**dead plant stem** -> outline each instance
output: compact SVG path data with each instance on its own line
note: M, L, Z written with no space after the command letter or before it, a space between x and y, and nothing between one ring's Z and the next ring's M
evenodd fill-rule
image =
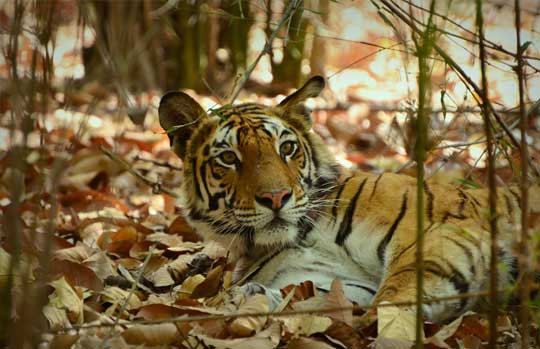
M419 67L418 84L418 111L415 126L416 131L415 158L417 166L416 201L416 210L417 214L416 219L417 224L415 265L416 271L416 340L415 347L419 349L423 348L423 311L422 307L424 292L424 218L425 214L424 201L424 164L426 157L427 129L429 112L430 80L430 69L428 61L434 41L432 23L432 12L430 12L427 26L424 32L415 40L417 33L413 32L411 34L414 40L416 53L418 60ZM435 4L435 0L432 0L430 8L433 12Z
M476 21L478 29L479 41L479 51L482 87L480 96L482 101L482 107L484 122L484 130L486 137L488 179L489 195L488 199L489 203L489 212L488 216L491 234L490 279L490 298L489 325L489 347L495 349L497 345L497 327L498 305L498 295L497 291L498 279L498 261L497 254L499 250L498 244L497 213L496 209L497 197L497 192L495 174L495 159L493 149L493 144L494 140L490 123L489 93L486 66L486 56L484 42L484 27L482 9L482 0L476 0Z
M521 176L520 180L521 194L521 237L519 240L519 249L518 253L519 269L520 273L518 277L519 283L520 306L519 315L521 330L521 348L525 349L529 347L529 308L528 308L530 289L530 284L532 280L532 275L529 264L530 256L530 252L528 246L529 241L528 228L529 224L528 219L529 202L528 201L528 163L526 159L528 159L527 130L527 115L524 100L525 94L524 87L525 83L524 72L524 63L523 58L524 50L521 43L521 9L519 0L515 0L515 20L517 59L516 73L518 78L519 94L520 125L521 147Z

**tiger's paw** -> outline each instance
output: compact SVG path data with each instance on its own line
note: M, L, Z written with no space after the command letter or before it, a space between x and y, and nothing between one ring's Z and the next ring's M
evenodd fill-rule
M250 282L240 286L240 290L247 296L251 296L257 294L262 294L266 296L269 301L270 311L272 311L278 307L283 300L280 290L269 288L259 283L255 282Z

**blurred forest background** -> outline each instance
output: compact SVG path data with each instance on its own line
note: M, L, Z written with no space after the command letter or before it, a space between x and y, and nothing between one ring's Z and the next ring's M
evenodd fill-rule
M212 322L182 321L171 327L167 317L224 315L234 302L219 297L230 272L225 251L211 244L203 244L179 216L181 209L175 203L181 179L181 162L170 152L167 137L156 121L160 96L167 90L184 89L207 109L240 102L275 104L312 75L324 75L328 86L320 97L307 101L315 121L314 128L325 140L342 165L376 172L391 171L417 175L413 152L420 93L424 96L428 127L425 164L427 178L471 186L487 186L489 171L482 107L490 111L495 180L498 186L520 181L524 168L538 175L540 147L540 2L533 0L441 0L430 10L430 1L410 0L335 1L327 0L110 0L0 0L0 330L0 344L19 348L24 345L86 348L166 345L193 348L202 343L218 348L274 347L309 348L363 348L374 341L377 329L370 324L360 332L352 330L353 308L331 317L328 327L311 332L291 323L265 322L246 335L221 319ZM425 324L426 336L432 336L431 347L486 348L489 336L487 315L469 314L451 328ZM539 345L539 299L531 299L525 332L519 327L516 313L503 311L488 320L497 322L498 345ZM531 274L538 266L540 252L539 217L530 216L528 232L517 240ZM419 67L419 43L429 36L431 41L426 68ZM291 302L303 302L317 293L305 284ZM338 288L322 302L327 305L342 304ZM485 39L480 40L476 6L482 9ZM419 92L419 76L427 77L428 84ZM259 303L244 311L265 311ZM128 330L125 321L140 322ZM482 65L486 68L486 81L482 83ZM183 296L171 296L172 289Z

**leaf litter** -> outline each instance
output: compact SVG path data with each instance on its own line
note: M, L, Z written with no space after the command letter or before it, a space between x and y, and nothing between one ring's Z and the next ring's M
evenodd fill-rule
M410 347L414 332L414 321L399 308L381 308L366 315L345 298L340 281L335 279L328 294L319 294L311 281L281 289L285 300L276 311L289 313L317 308L342 308L324 313L306 313L276 316L233 316L248 313L263 314L269 312L268 300L262 295L245 296L231 284L233 265L227 260L227 250L213 242L203 242L182 216L182 209L174 198L141 182L100 150L102 145L128 161L132 170L176 194L182 181L181 163L169 149L166 135L157 125L144 132L138 125L123 125L125 132L114 134L111 130L118 127L109 114L101 116L102 128L87 130L79 140L60 123L55 129L53 112L48 122L54 131L44 135L44 147L30 147L25 176L26 195L21 200L21 257L19 267L15 272L15 283L36 279L41 271L36 259L43 250L48 225L52 219L56 226L52 241L48 301L40 312L48 325L47 346L54 348L102 347L104 341L117 348L162 346L184 348L206 347L211 348L363 348L368 347L387 348ZM315 114L315 128L327 141L344 164L351 164L366 170L390 168L403 161L401 154L406 147L405 140L385 141L383 135L384 114L369 114L370 128L363 130L359 125L363 121L349 118L347 114L329 110L323 123ZM486 315L469 312L446 325L425 324L425 347L430 348L484 348L489 337ZM66 156L57 150L60 143L71 141L69 158L58 184L58 193L49 193L44 178L57 158ZM520 342L519 333L514 318L502 312L499 318L499 339L507 346ZM5 240L0 247L0 283L5 284L14 247ZM442 163L470 163L470 153L451 158L443 151L435 151L429 164L434 169ZM0 209L4 220L12 202L8 188L8 173L0 175ZM0 160L3 168L17 155L16 148L7 148ZM466 180L460 169L440 177L442 181ZM21 304L22 292L13 292L14 304ZM485 176L484 172L474 169L477 178ZM499 175L504 179L509 176L502 168ZM346 140L338 145L334 139ZM373 138L357 136L369 134Z

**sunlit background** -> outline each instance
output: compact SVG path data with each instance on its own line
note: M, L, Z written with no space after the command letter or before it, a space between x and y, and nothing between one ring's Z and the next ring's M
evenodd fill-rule
M0 75L5 82L12 80L15 70L21 82L42 74L45 66L52 88L48 93L51 98L44 117L38 118L43 127L52 129L57 122L76 124L86 119L86 126L113 135L118 133L119 122L129 129L129 120L118 121L118 116L129 115L135 124L142 122L148 127L155 125L157 104L164 90L187 89L207 108L214 108L227 102L247 70L254 68L236 102L255 101L266 104L276 103L311 75L324 75L329 85L322 96L307 103L315 111L316 129L335 150L342 163L348 166L365 165L364 160L375 161L368 166L397 168L407 161L406 128L407 110L414 109L417 97L417 60L410 27L387 11L379 1L304 1L291 19L277 31L270 54L263 54L256 66L252 67L290 2L257 0L249 1L75 1L64 0L48 2L4 1L0 6L3 54L0 58ZM481 139L481 129L477 127L482 121L475 94L440 57L434 55L431 61L431 85L432 129L438 146ZM510 123L515 119L519 96L515 68L516 39L514 9L509 1L486 0L483 6L488 62L489 97ZM477 85L481 85L474 0L438 1L435 10L436 42ZM524 45L526 86L525 102L529 105L540 98L540 3L534 0L522 1L521 41ZM402 9L419 28L423 28L429 17L429 1L390 1ZM474 143L466 150L448 147L441 151L446 158L457 152L467 154L466 163L483 167L484 145ZM10 38L17 5L26 4L22 22L23 29L17 37L17 66L11 65L14 43ZM6 86L2 91L3 111L9 109L9 95L14 89ZM111 115L115 116L115 127L103 127ZM44 29L51 29L48 37L37 34ZM384 155L392 156L391 164L385 164ZM10 143L4 130L4 144ZM377 142L383 142L383 152Z

